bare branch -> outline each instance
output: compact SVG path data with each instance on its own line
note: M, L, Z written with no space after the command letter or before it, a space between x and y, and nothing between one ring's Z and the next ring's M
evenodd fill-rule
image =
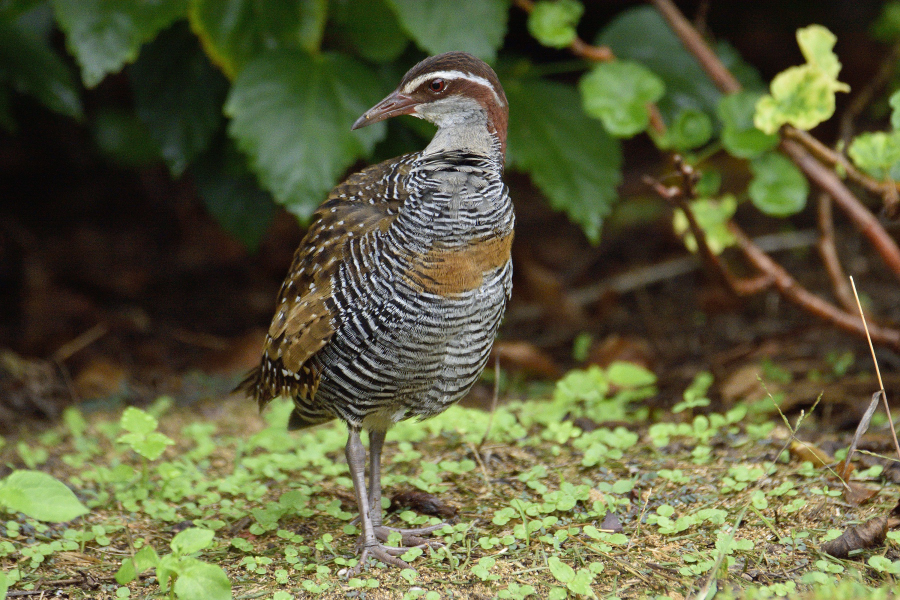
M667 22L689 52L694 55L701 67L720 90L725 93L733 93L741 90L741 85L731 72L722 63L693 26L684 16L671 0L652 0L653 4Z
M800 285L787 271L756 246L743 230L734 223L729 223L729 229L736 239L745 256L761 271L771 276L776 287L783 296L814 315L856 335L865 336L865 330L862 320L844 311L813 294ZM900 330L872 324L869 328L869 333L874 341L900 350Z
M836 296L839 302L845 310L852 311L855 307L853 296L848 281L837 252L835 241L834 226L832 216L832 198L825 192L820 192L818 196L817 218L820 235L817 245L818 250L829 276Z
M791 158L810 180L817 184L821 189L829 194L861 232L871 243L886 265L900 278L900 249L874 216L843 183L834 172L817 160L796 142L789 139L783 139L780 145L781 150Z

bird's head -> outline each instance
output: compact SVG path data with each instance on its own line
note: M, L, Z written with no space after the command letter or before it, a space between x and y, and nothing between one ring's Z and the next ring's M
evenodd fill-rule
M508 103L502 87L493 69L485 62L469 54L461 52L449 52L425 59L410 69L403 78L396 90L370 109L355 122L352 129L356 129L400 115L411 115L430 121L440 128L483 123L505 149L508 115Z

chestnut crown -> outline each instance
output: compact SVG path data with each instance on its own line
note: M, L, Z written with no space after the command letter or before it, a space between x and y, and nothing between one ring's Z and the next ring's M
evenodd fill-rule
M488 64L465 52L449 52L427 58L412 67L403 78L396 90L359 118L353 125L354 130L395 116L407 114L428 120L442 128L483 122L489 132L499 140L501 148L505 148L506 133L508 120L508 103L502 87L496 74Z

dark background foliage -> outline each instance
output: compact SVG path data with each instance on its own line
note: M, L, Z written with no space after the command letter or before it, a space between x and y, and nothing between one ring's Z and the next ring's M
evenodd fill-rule
M410 117L352 132L349 125L390 90L407 68L428 54L461 48L491 61L504 83L511 105L508 169L520 223L516 241L516 298L504 333L564 361L576 332L587 331L600 340L632 305L612 313L607 295L579 302L569 292L640 262L658 261L681 253L681 243L671 231L669 210L641 181L641 175L667 170L668 150L700 157L727 125L716 110L722 96L651 7L639 2L584 2L576 33L587 42L610 46L621 62L634 61L663 82L665 91L656 101L669 132L666 140L635 134L648 126L625 116L632 133L612 132L590 105L624 102L614 95L629 92L629 79L620 75L614 88L585 83L598 67L536 40L565 46L570 30L530 24L527 12L505 0L301 0L267 3L244 0L51 0L0 0L0 347L11 349L7 357L53 357L71 374L80 396L92 397L91 378L127 397L161 387L163 376L193 368L216 374L232 374L252 361L275 294L306 220L330 188L353 168L423 147L432 131ZM828 2L680 2L746 88L762 93L775 73L803 61L793 31L814 22L829 27L839 37L835 51L844 65L839 78L855 89L866 84L891 46L872 32L884 3L836 0ZM706 318L697 313L662 335L684 335L666 362L746 341L739 335L706 339L694 326ZM744 193L739 210L756 233L803 226L811 218L802 205L775 220L750 209ZM712 165L726 190L741 188L754 175L745 162L727 155ZM860 116L859 128L885 127L886 95ZM676 286L658 292L686 294L702 313L717 303ZM740 317L757 322L764 309L751 303ZM829 121L815 133L831 142L837 131ZM647 325L625 324L626 333L647 334Z

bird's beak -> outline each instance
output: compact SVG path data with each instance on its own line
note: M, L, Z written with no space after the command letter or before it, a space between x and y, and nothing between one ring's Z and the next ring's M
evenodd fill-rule
M395 91L365 113L354 123L351 129L354 130L400 115L405 115L414 113L419 101Z

